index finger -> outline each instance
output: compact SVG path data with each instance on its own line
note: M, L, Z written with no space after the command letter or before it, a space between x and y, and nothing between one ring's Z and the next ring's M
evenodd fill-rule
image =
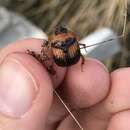
M108 92L109 88L109 82L110 84L109 78L109 74L107 70L104 65L100 62L94 59L90 58L86 58L83 67L83 72L81 69L81 61L77 62L79 63L74 65L73 66L68 68L67 73L65 77L63 85L61 88L61 94L65 100L66 101L73 107L71 108L86 108L91 106L99 102L105 98Z

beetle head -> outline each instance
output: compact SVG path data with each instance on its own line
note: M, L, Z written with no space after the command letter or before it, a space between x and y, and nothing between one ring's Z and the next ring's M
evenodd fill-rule
M63 33L67 33L68 32L67 28L64 27L60 25L61 26L56 26L54 31L55 35L57 35Z

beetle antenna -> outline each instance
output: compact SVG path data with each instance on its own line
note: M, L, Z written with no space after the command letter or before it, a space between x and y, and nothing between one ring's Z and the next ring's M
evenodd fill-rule
M64 102L55 89L54 92L55 94L64 106L66 110L67 110L70 115L74 120L81 130L85 130L84 129L82 126L73 114L68 107Z

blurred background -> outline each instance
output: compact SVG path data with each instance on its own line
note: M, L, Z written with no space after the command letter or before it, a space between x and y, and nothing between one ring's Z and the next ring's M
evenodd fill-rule
M31 25L31 30L30 28L29 33L27 33L27 29L25 34L30 34L31 31L32 33L27 37L34 35L34 30L39 32L42 33L41 29L42 30L48 34L53 30L56 25L60 24L64 25L79 34L81 38L83 38L90 34L94 31L100 28L107 27L107 28L111 28L118 36L121 35L123 30L125 18L124 16L126 11L127 10L127 19L126 26L125 35L126 36L121 39L119 39L121 44L121 48L119 52L105 59L102 60L109 69L111 71L117 68L126 66L130 66L130 37L129 39L130 31L129 33L130 27L130 21L129 23L130 15L130 1L128 1L127 5L128 3L127 9L125 5L126 1L127 0L0 0L0 7L1 5L0 14L0 41L4 42L3 41L8 39L8 37L13 38L12 33L18 32L13 28L16 28L16 24L17 22L18 24L17 25L24 25L25 30L26 29ZM8 22L12 17L13 24L15 25L14 27L10 26ZM4 26L12 29L9 29L11 30L5 31ZM22 31L24 32L25 31L22 26ZM17 21L14 20L18 18L20 19ZM19 29L21 26L18 26L17 29ZM22 35L20 34L19 38ZM23 23L21 22L23 19ZM97 43L97 41L94 42Z

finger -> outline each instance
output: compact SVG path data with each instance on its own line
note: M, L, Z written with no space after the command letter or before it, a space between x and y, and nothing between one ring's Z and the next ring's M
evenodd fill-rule
M96 128L98 130L99 128L99 130L103 129L107 129L108 125L108 121L109 123L110 119L112 119L110 125L109 129L112 130L117 127L119 126L123 126L121 128L125 125L126 126L128 126L128 124L122 122L122 125L121 122L118 126L118 120L119 121L126 119L124 120L128 119L128 118L124 116L123 112L128 111L130 107L129 98L130 80L129 78L130 76L129 74L130 68L122 68L124 69L119 69L113 72L112 71L111 78L111 87L109 92L106 98L100 103L91 108L87 111L80 115L84 118L86 119L83 121L88 123L85 123L88 129L92 130ZM123 113L120 115L121 111ZM118 119L117 117L120 117L119 120ZM124 127L124 129L126 128L128 127ZM119 112L119 116L118 115Z
M119 113L114 115L111 120L110 122L107 130L129 130L130 128L130 122L129 124L130 120L130 110L126 110L128 111L119 112Z
M0 62L9 54L15 52L22 52L26 53L28 49L29 50L37 52L35 53L40 53L41 51L41 45L44 44L44 41L39 39L27 39L25 40L18 41L15 43L13 43L8 46L7 47L2 49L0 53L1 57L0 58ZM51 74L51 77L55 87L59 85L62 81L64 77L66 70L65 68L61 67L58 66L54 64L54 68L56 71L56 75L52 76Z
M112 84L112 86L109 94L106 100L105 101L105 107L112 113L116 113L121 111L126 110L130 108L130 104L129 100L130 96L130 76L129 71L130 73L130 68L122 68L124 69L119 69L115 71L111 74Z
M58 89L57 89L63 100L68 106L69 103L69 109L73 109L73 108L77 109L82 108L86 108L91 106L99 102L104 99L104 98L107 94L109 89L109 75L106 69L101 63L96 60L87 58L83 67L83 73L81 70L81 64L80 60L79 63L71 67L69 67L65 78L63 82L64 85L59 87ZM49 117L53 119L54 122L58 122L66 116L68 115L68 113L61 102L56 98L51 110ZM71 118L70 118L73 122L75 125L75 121ZM58 118L54 118L55 115ZM71 125L70 121L69 119L69 122ZM64 126L65 125L63 125L62 130Z
M26 54L22 53L13 53L15 54L10 54L4 59L2 61L0 65L0 85L1 83L0 92L0 129L8 130L11 129L15 130L20 129L29 130L40 130L44 129L46 120L52 101L52 84L51 80L46 71L39 62L38 62L32 57Z
M104 99L104 98L108 92L109 88L109 75L107 70L104 66L104 65L99 62L98 61L93 59L87 58L83 66L83 72L81 69L81 62L73 66L68 68L67 74L64 81L64 84L61 89L63 95L65 100L71 104L71 106L80 108L84 108L89 107L99 102Z
M130 76L129 71L130 73L130 68L123 68L115 71L111 74L112 80L112 87L110 93L105 101L105 107L109 112L113 114L113 118L112 116L110 123L108 127L108 130L112 130L116 129L121 130L126 130L130 129L130 123L129 125L130 117L130 113L129 108L130 110L130 104L129 100L130 96Z

